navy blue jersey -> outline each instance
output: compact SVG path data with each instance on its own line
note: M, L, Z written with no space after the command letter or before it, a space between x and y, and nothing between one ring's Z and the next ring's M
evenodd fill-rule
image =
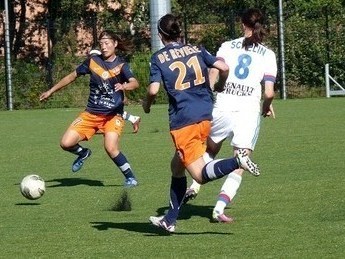
M82 64L77 67L76 71L78 76L81 75L90 74L90 92L86 109L89 112L93 114L100 114L104 115L121 114L123 113L123 105L124 95L123 91L119 91L115 92L115 84L128 82L129 79L134 77L129 65L119 57L116 57L114 61L104 61L101 55L95 55L85 60Z
M181 43L173 43L166 46L152 55L151 59L150 78L150 83L155 82L163 82L164 87L168 95L169 101L169 119L170 129L173 130L205 120L212 120L212 109L213 103L212 94L209 83L208 70L218 59L212 55L205 49L190 45L185 45Z

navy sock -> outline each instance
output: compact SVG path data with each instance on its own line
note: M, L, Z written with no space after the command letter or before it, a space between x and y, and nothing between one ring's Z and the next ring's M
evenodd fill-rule
M202 171L203 182L205 183L213 180L221 178L226 175L239 168L239 165L237 159L233 157L234 158L224 159L220 159L214 160L205 165Z
M113 161L118 167L121 171L123 175L124 175L126 179L131 178L135 178L133 171L132 171L129 163L126 157L120 152L116 157L112 158Z
M82 155L85 151L86 153L87 148L84 148L78 144L75 144L77 145L67 148L63 149L69 152L79 156L80 155Z
M170 204L168 212L164 217L167 223L170 224L175 224L176 220L177 220L182 202L187 189L187 178L185 177L179 178L173 177L171 178L170 197Z

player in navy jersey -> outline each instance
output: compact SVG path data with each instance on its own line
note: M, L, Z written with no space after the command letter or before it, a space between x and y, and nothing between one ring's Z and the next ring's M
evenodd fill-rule
M224 89L217 93L213 111L213 118L210 136L208 140L208 147L207 151L213 158L219 152L223 142L228 138L235 154L240 149L245 149L248 155L253 152L257 141L260 129L261 115L264 117L275 117L272 103L274 96L274 87L277 71L277 66L275 53L262 43L266 33L263 26L264 17L261 11L255 8L249 8L243 13L241 18L243 33L242 37L229 41L224 42L219 49L217 53L217 57L223 58L228 66L233 68L230 72ZM220 191L216 205L214 208L212 218L216 222L231 223L234 219L224 214L224 210L233 200L241 184L243 171L242 169L236 169L234 172L228 175ZM195 198L200 189L200 184L194 181L186 193L185 202L189 199ZM217 75L217 71L212 69L210 73L210 81L212 82ZM262 106L260 103L263 91Z
M141 120L140 116L133 115L126 111L124 111L122 117L123 115L123 119L130 121L132 125L133 129L133 133L137 133L139 129L139 127ZM102 55L101 51L100 51L97 49L93 49L89 51L89 56ZM128 105L128 100L124 92L124 104L127 105Z
M90 80L89 84L90 92L86 109L74 120L62 137L60 144L61 148L78 156L72 165L72 171L75 172L79 171L83 165L85 160L91 155L91 150L87 148L82 147L79 142L90 139L98 130L104 133L104 146L107 153L125 177L124 187L132 187L138 184L135 176L127 159L119 149L120 136L124 126L124 121L122 117L124 106L124 91L128 91L136 89L139 85L128 64L121 57L116 55L116 49L127 51L131 50L131 46L127 40L123 40L112 31L106 30L99 35L99 40L101 55L90 56L71 73L62 79L50 89L40 95L40 101L44 100L50 97L53 93L70 84L78 77L84 75L90 75Z
M179 22L176 17L171 14L167 14L158 21L158 29L159 35L165 47L153 54L151 58L150 81L146 98L143 103L143 108L146 114L150 112L150 108L160 87L160 82L163 82L164 88L168 95L169 101L169 115L170 133L176 149L175 154L171 162L171 167L185 167L195 181L201 184L223 177L239 167L249 171L254 175L259 173L257 166L248 157L245 152L239 154L235 157L227 159L221 159L205 162L203 158L206 148L205 144L211 128L213 99L208 76L208 69L213 67L219 70L219 78L218 85L222 87L227 77L229 68L223 61L211 55L205 48L183 44L179 41L181 31ZM169 211L165 216L151 216L149 221L153 224L171 233L175 231L175 226L187 187L187 181L184 170L172 170L170 193Z

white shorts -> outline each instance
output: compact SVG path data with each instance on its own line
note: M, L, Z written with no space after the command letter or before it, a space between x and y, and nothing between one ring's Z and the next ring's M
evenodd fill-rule
M258 112L246 111L245 112L239 111L224 111L214 108L213 111L213 121L212 119L210 138L216 143L221 142L227 138L229 138L231 146L239 148L244 148L254 150L258 138L260 127L260 115Z

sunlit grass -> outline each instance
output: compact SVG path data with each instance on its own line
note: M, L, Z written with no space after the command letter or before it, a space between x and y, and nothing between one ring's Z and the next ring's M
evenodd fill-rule
M105 153L102 136L98 135L84 145L92 149L93 153L80 172L72 174L70 170L74 156L59 149L59 140L65 130L81 110L74 109L61 109L0 112L0 162L1 166L0 233L1 258L215 258L342 258L344 253L345 219L344 179L345 129L344 125L345 111L345 98L332 99L280 100L275 101L276 119L264 119L258 143L253 158L261 167L262 175L257 178L245 174L240 190L232 205L225 211L236 219L234 224L211 224L209 220L222 180L209 183L203 187L197 199L183 207L175 235L166 236L148 223L148 216L163 212L167 208L170 180L170 159L174 151L168 130L167 107L163 105L154 106L150 115L143 114L140 106L128 106L128 111L143 117L139 134L132 134L131 125L127 125L121 140L121 149L128 158L138 178L140 186L124 191L122 175ZM41 199L34 201L27 200L20 194L18 185L22 177L30 173L37 173L46 180L47 191ZM227 156L232 152L226 141L219 157Z

